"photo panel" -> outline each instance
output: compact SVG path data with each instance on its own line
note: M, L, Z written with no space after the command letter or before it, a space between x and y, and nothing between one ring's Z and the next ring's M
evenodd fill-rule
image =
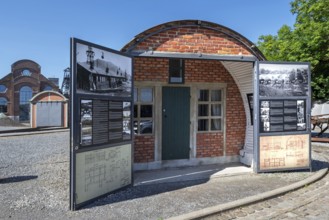
M306 131L306 100L287 100L284 99L280 100L260 100L260 117L259 121L260 123L259 130L260 133L279 132Z
M308 96L309 92L309 84L308 86L309 78L309 66L305 64L306 65L296 64L274 64L260 63L259 66L259 97L285 97L304 96Z
M87 146L92 145L93 135L93 101L91 100L81 100L80 105L80 115L81 133L80 138L81 136L80 144L83 146Z
M122 97L131 97L132 79L132 59L123 55L115 53L102 47L81 43L80 42L76 44L76 58L77 80L77 93L82 94L95 94L107 96Z
M120 189L128 187L132 184L133 179L132 172L133 159L132 152L131 120L132 94L133 79L132 74L132 57L118 51L78 39L71 38L71 76L70 94L71 102L70 115L71 119L70 134L70 210L76 210L101 197Z

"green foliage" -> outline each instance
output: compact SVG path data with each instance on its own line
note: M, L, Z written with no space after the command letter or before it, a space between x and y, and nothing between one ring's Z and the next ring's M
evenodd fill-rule
M268 60L275 61L290 61L311 62L312 84L312 96L316 99L329 99L329 18L329 0L294 0L291 4L291 12L296 15L296 21L293 28L286 25L283 25L275 36L271 35L266 35L260 36L257 44L259 48L267 58Z

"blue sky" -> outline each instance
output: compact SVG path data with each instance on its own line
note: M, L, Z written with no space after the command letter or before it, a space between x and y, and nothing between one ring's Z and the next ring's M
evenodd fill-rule
M259 35L276 34L279 28L285 24L293 26L296 17L290 13L290 0L161 0L38 0L10 0L1 2L0 7L0 78L11 72L11 64L21 59L30 59L36 61L41 67L41 72L47 77L59 77L61 83L64 69L70 65L70 38L74 37L119 50L136 35L145 30L159 24L175 20L192 19L203 20L223 25L236 31L253 42L257 42Z

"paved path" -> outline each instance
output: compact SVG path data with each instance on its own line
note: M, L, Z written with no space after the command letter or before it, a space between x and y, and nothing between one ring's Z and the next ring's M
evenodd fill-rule
M224 220L227 219L250 219L254 220L261 219L311 219L329 220L329 173L324 178L310 185L293 192L291 192L282 196L244 207L228 211L212 216L203 219L211 220L216 219ZM313 147L314 152L321 153L329 162L329 147L320 146Z

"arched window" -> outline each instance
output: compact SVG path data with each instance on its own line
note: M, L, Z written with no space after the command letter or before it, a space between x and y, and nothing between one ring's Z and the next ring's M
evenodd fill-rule
M0 97L0 113L6 113L7 111L7 102L6 98Z
M5 93L7 91L7 87L4 85L0 84L0 93Z
M30 70L26 69L24 69L21 73L22 76L31 76L31 74Z
M20 90L20 121L29 121L30 117L30 105L29 101L32 97L32 89L28 86L22 86Z

